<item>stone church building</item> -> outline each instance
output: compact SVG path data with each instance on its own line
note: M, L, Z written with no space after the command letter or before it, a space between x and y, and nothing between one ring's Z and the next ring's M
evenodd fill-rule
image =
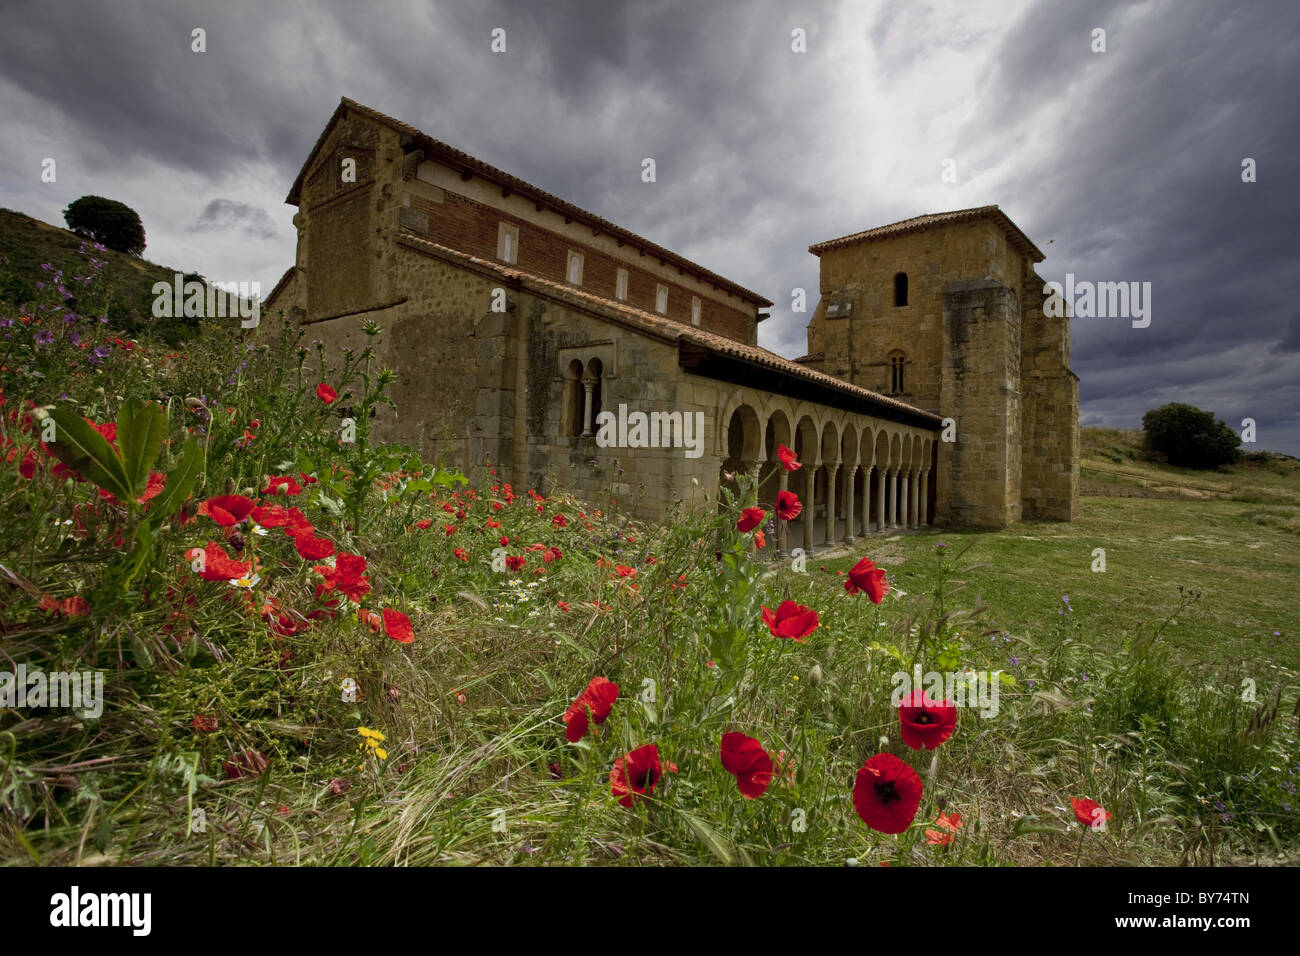
M729 473L757 470L763 505L787 487L804 502L801 520L779 524L780 546L811 550L864 535L933 524L996 527L1024 518L1073 519L1078 495L1077 377L1069 369L1068 320L1043 315L1043 283L1033 268L1045 256L996 205L924 216L812 245L820 261L820 299L808 327L808 355L792 361L757 346L757 329L772 302L708 269L381 113L344 97L323 131L288 194L298 233L296 260L263 304L264 331L282 317L326 344L330 355L371 344L360 324L375 319L385 332L374 341L380 363L397 371L390 393L399 410L380 409L374 435L416 446L429 459L478 475L488 462L517 487L570 490L595 502L612 498L644 518L715 500ZM775 456L780 443L795 449L804 467L787 473Z

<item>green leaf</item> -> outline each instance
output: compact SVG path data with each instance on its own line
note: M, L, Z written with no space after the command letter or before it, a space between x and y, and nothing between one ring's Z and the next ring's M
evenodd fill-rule
M86 422L84 418L69 405L58 405L49 410L48 414L57 424L55 440L47 444L51 451L70 468L124 502L134 502L135 497L123 463L107 440Z
M157 524L180 508L192 489L205 464L205 453L197 438L191 437L185 445L178 463L167 475L164 489L151 503L147 519L149 523Z
M150 524L145 520L137 525L133 536L134 546L126 561L123 571L123 577L119 586L125 589L140 572L147 561L152 555L154 538Z
M730 866L734 864L734 856L728 844L718 832L709 826L702 819L684 811L679 811L696 835L723 865Z
M150 471L161 449L167 428L167 417L160 405L131 398L123 405L120 411L117 425L117 441L121 454L127 480L133 491L132 500L136 499L144 491Z

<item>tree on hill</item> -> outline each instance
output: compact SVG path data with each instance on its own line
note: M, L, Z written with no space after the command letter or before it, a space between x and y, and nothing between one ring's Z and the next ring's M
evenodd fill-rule
M1143 417L1144 444L1147 450L1164 456L1171 465L1201 469L1213 468L1238 461L1241 455L1240 436L1221 420L1216 420L1213 413L1182 403L1170 403L1149 411Z
M64 210L64 217L70 230L82 236L103 244L107 248L137 256L143 252L146 244L145 230L137 213L125 204L99 196L87 195L76 200Z

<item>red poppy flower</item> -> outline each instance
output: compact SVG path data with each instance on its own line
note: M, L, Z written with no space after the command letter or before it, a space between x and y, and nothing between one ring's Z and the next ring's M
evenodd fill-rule
M616 565L615 570L620 577L629 578L637 576L637 568L621 565Z
M954 814L950 817L940 811L935 825L941 829L925 829L926 843L933 845L948 845L952 842L954 834L962 825L961 814Z
M867 593L873 603L880 604L889 590L885 570L876 567L870 559L863 557L850 571L844 585L846 592L851 595L863 590Z
M656 744L647 744L618 758L610 772L611 793L623 807L632 807L639 795L651 795L663 772Z
M281 493L281 489L284 489L283 493L293 497L301 493L302 488L292 476L275 476L269 478L267 487L261 490L261 495L273 496Z
M552 524L554 529L564 528L567 524L567 519L565 515L561 513L557 513L552 520Z
M312 530L294 535L295 547L300 556L306 560L320 560L331 555L335 552L335 545L329 540L317 537Z
M770 631L776 637L793 639L800 643L816 629L819 623L819 617L816 611L787 599L774 612L762 605L762 616Z
M763 549L766 542L764 532L761 530L757 530L754 535L754 542L756 549Z
M722 766L736 777L738 787L744 798L753 799L762 796L770 784L773 776L773 762L758 740L738 732L728 732L723 735L720 747Z
M138 498L138 503L145 503L150 501L164 490L165 486L165 475L159 472L151 472L147 480L145 489Z
M412 643L414 639L413 629L409 617L404 613L386 608L382 612L383 621L386 632L390 638L405 644Z
M786 490L781 490L777 495L775 511L778 518L788 521L795 519L802 512L802 505L797 495L793 492Z
M504 559L508 569L512 571L519 571L526 565L526 558L523 556L508 556Z
M463 562L467 562L468 558L468 554L466 550L462 548L456 548L453 553L456 558Z
M27 451L19 467L19 471L23 478L30 480L34 475L37 458L34 448Z
M90 612L90 604L85 598L79 595L74 596L59 601L58 607L61 613L69 617L78 617L87 616Z
M923 789L921 777L905 762L893 754L881 753L868 759L858 773L853 792L854 807L860 818L871 828L886 834L900 834L909 827L920 805Z
M202 566L199 573L204 580L213 581L223 581L246 577L251 569L251 562L239 562L230 557L220 545L210 540L204 549L192 548L185 554L188 560L193 561L198 558L202 557Z
M1071 798L1071 803L1076 817L1084 826L1100 829L1104 826L1105 821L1110 819L1112 815L1097 803L1089 798Z
M194 716L192 720L192 726L195 731L199 733L208 733L215 732L218 728L218 722L216 717L207 715L200 714Z
M750 507L743 510L740 518L737 523L737 528L740 532L745 533L755 528L763 521L766 516L766 512L763 508L755 507Z
M956 704L934 699L919 688L901 702L899 709L901 735L905 744L913 749L935 749L951 737L955 729L957 718Z
M800 469L803 465L797 460L797 456L794 451L783 444L780 444L777 451L777 456L787 471L792 471Z
M324 403L328 405L333 403L337 398L337 393L335 389L326 383L320 383L316 388L316 393L319 399Z
M214 522L223 527L232 527L245 519L252 511L256 503L242 495L221 495L208 498L200 504L199 513L208 515Z
M432 523L430 519L420 519L415 522L415 526L421 530L426 530L430 528Z
M595 723L601 724L608 718L619 691L618 685L603 677L595 677L584 690L565 711L563 718L566 725L565 736L571 743L582 739L588 731L588 708Z
M371 590L371 586L364 576L366 561L364 557L342 553L336 555L335 566L323 565L313 566L312 570L324 577L324 583L318 587L318 595L323 591L338 590L350 600L357 602Z
M225 762L224 769L228 779L238 779L242 777L260 775L266 768L268 764L267 758L261 753L257 751L246 751L231 760Z
M290 509L280 505L259 505L253 508L250 514L254 522L263 527L270 528L284 526L290 523Z
M557 606L560 610L566 613L570 613L571 605L563 601L558 601Z

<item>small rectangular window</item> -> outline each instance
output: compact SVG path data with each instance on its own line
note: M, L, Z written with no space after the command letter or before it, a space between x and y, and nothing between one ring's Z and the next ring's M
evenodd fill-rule
M668 287L662 284L658 284L656 296L656 311L662 315L666 315L667 311L668 295L669 292Z
M620 301L626 301L628 294L628 270L621 268L617 269L615 297Z
M582 284L583 270L583 256L571 250L568 253L568 262L566 275L567 281L571 284L580 286Z
M506 263L515 264L518 260L519 232L517 226L504 222L499 223L498 237L497 258Z
M701 323L701 318L702 308L701 301L698 296L693 296L691 304L691 318L693 326L699 326Z

